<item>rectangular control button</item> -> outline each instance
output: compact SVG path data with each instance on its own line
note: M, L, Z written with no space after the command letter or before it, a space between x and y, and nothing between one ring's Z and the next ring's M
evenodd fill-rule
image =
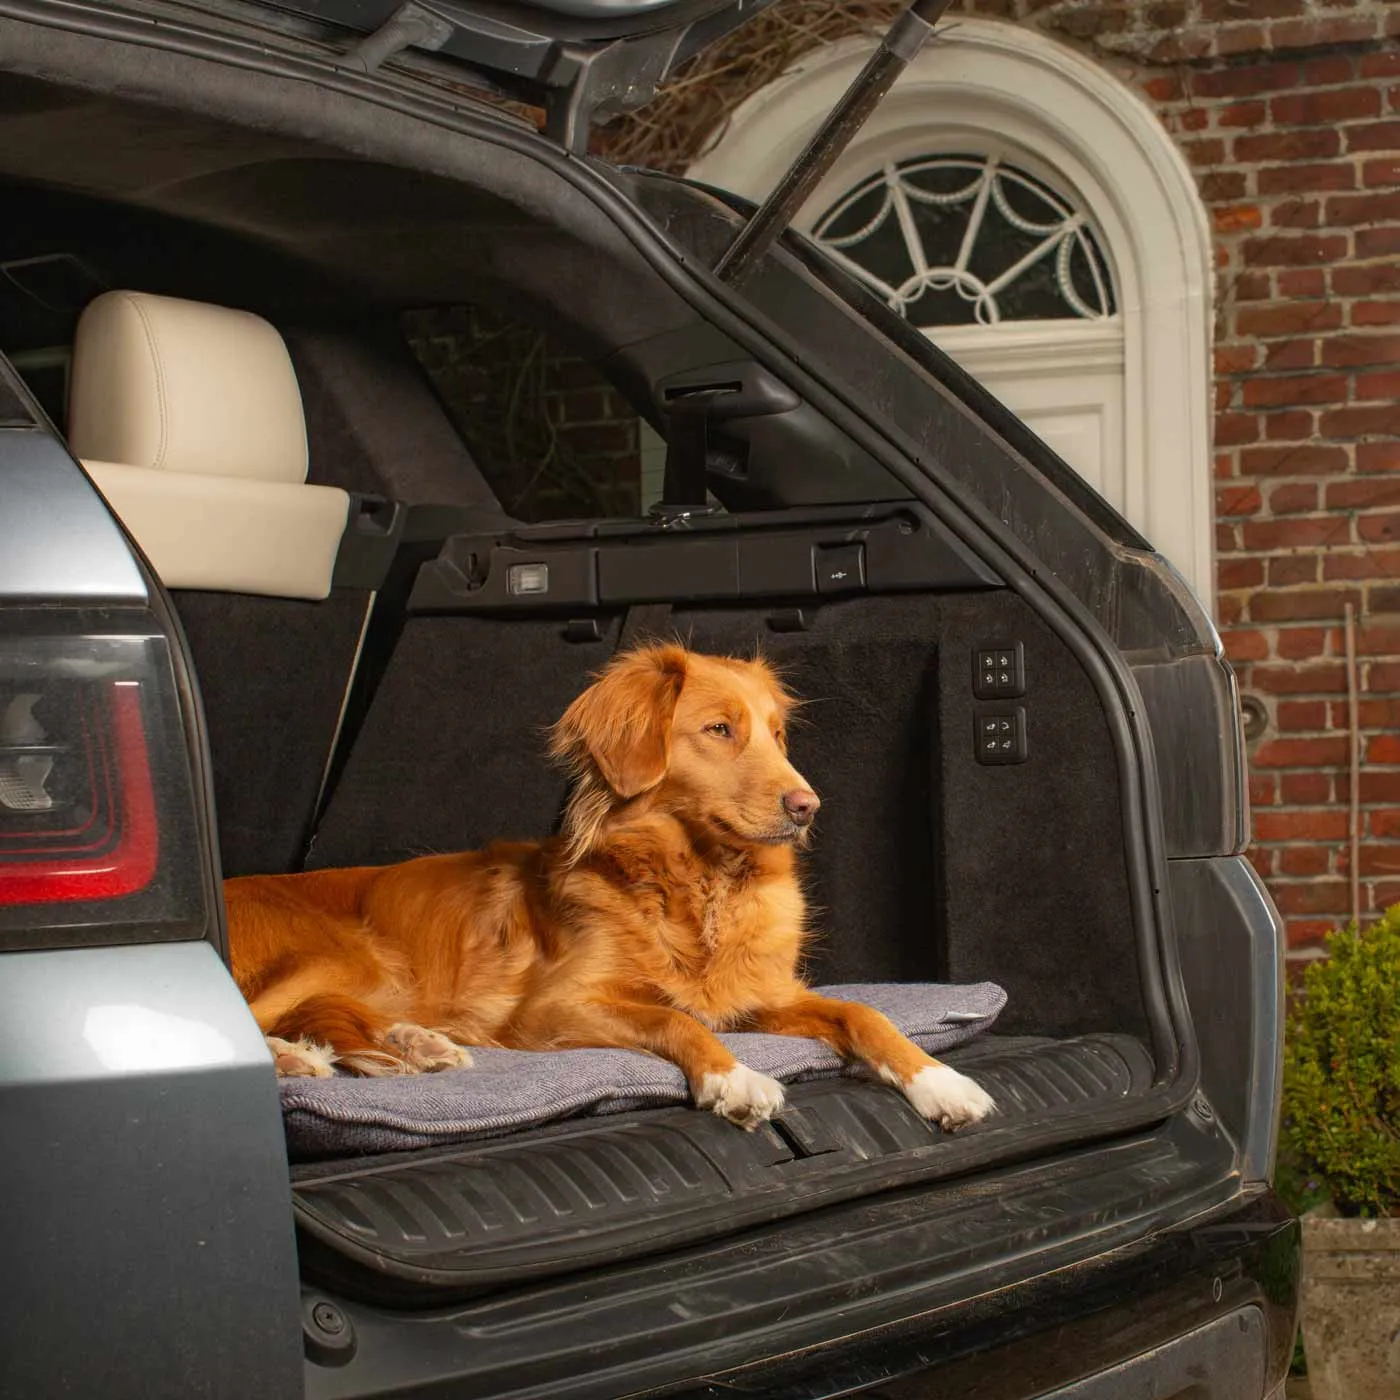
M863 542L818 547L816 551L817 586L819 593L828 594L862 591L865 587L865 554Z
M1016 706L1011 708L977 712L974 721L974 737L975 755L978 762L985 765L1003 765L1024 763L1028 756L1026 713L1024 706Z

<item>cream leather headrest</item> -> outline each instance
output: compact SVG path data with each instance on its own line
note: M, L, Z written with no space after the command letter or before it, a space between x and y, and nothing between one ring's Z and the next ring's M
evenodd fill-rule
M272 325L251 313L145 293L114 291L99 296L83 312L76 331L69 410L69 440L74 456L156 470L298 484L306 480L308 461L305 425L297 380L284 341Z

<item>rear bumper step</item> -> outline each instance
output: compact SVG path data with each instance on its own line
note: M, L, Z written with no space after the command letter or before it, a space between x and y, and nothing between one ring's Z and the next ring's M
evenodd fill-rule
M990 1037L949 1058L992 1092L1000 1112L982 1125L951 1137L919 1117L895 1090L864 1080L834 1079L793 1086L782 1117L750 1134L695 1109L666 1109L583 1120L496 1141L347 1163L298 1167L293 1181L304 1273L347 1294L381 1302L440 1302L497 1285L618 1262L721 1236L882 1190L953 1176L1041 1152L1072 1138L1090 1139L1107 1109L1118 1123L1125 1104L1151 1089L1154 1070L1146 1049L1129 1037L1103 1035L1060 1041Z

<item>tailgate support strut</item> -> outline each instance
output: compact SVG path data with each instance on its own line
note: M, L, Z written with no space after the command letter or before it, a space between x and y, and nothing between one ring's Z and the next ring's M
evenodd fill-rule
M893 24L874 54L776 186L716 263L715 275L734 285L739 285L760 257L773 245L924 44L951 0L915 0Z

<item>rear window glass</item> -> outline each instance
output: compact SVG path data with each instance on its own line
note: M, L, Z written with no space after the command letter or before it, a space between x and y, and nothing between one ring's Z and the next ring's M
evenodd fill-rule
M481 308L463 305L407 312L401 323L405 337L502 506L512 517L529 522L597 517L631 517L644 513L661 494L665 446L595 366L537 327L505 320Z

